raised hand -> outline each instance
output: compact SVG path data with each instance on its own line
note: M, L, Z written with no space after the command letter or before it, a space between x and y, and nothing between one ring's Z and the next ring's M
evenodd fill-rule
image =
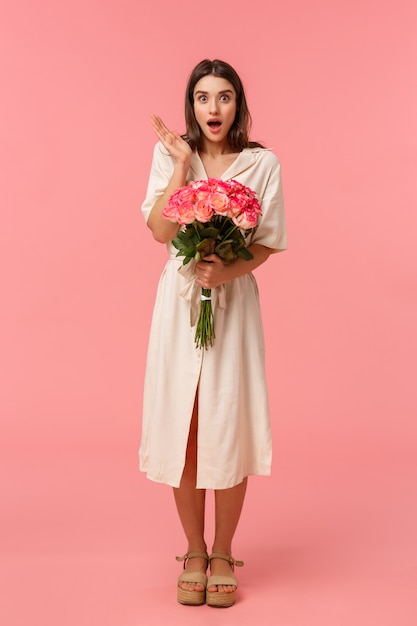
M151 115L151 122L153 130L171 156L177 161L184 163L189 163L192 151L188 143L175 131L170 131L159 116L155 115Z

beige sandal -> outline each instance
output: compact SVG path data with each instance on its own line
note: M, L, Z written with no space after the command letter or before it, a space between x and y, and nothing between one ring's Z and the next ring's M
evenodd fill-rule
M177 599L179 603L186 605L201 605L205 603L207 579L207 574L200 572L183 572L178 579L178 583L185 582L200 584L205 588L201 591L195 591L186 590L178 586L177 591ZM209 557L207 553L199 552L190 552L181 557L177 556L175 560L184 562L184 570L189 559L196 558L202 558L209 562Z
M207 590L206 597L206 602L208 606L217 607L230 607L235 603L236 597L236 592L221 592L217 591L215 592ZM219 575L217 576L209 576L206 587L222 585L229 585L238 586L238 581L234 575L225 576ZM236 561L233 557L223 553L219 553L215 552L210 555L209 560L210 564L212 559L218 558L229 562L233 571L235 566L240 567L244 565L243 561Z

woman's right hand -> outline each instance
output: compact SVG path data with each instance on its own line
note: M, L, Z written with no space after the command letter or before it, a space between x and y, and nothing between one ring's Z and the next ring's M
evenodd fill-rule
M166 149L174 160L188 167L191 157L192 151L188 143L175 131L170 131L159 116L153 114L151 117L151 123L155 133Z
M169 130L158 115L151 115L151 121L153 129L158 138L174 161L174 166L172 175L163 194L158 198L153 207L148 218L147 225L152 231L154 238L161 243L166 243L172 240L178 231L179 227L179 223L173 223L163 217L162 213L172 194L179 188L187 184L187 174L189 169L192 151L189 145L177 132Z

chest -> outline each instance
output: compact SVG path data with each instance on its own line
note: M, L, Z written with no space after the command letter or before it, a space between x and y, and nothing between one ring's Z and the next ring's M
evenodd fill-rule
M235 161L239 154L234 153L232 154L227 154L214 158L212 158L206 155L202 154L200 156L202 162L207 176L209 178L220 178L231 166Z

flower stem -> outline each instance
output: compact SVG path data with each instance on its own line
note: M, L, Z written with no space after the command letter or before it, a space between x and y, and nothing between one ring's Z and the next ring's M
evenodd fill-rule
M195 342L197 347L206 349L210 346L213 346L215 336L214 327L214 319L211 302L211 299L202 299L200 306L200 312L196 327ZM202 288L202 296L209 298L211 297L211 289L206 289Z

